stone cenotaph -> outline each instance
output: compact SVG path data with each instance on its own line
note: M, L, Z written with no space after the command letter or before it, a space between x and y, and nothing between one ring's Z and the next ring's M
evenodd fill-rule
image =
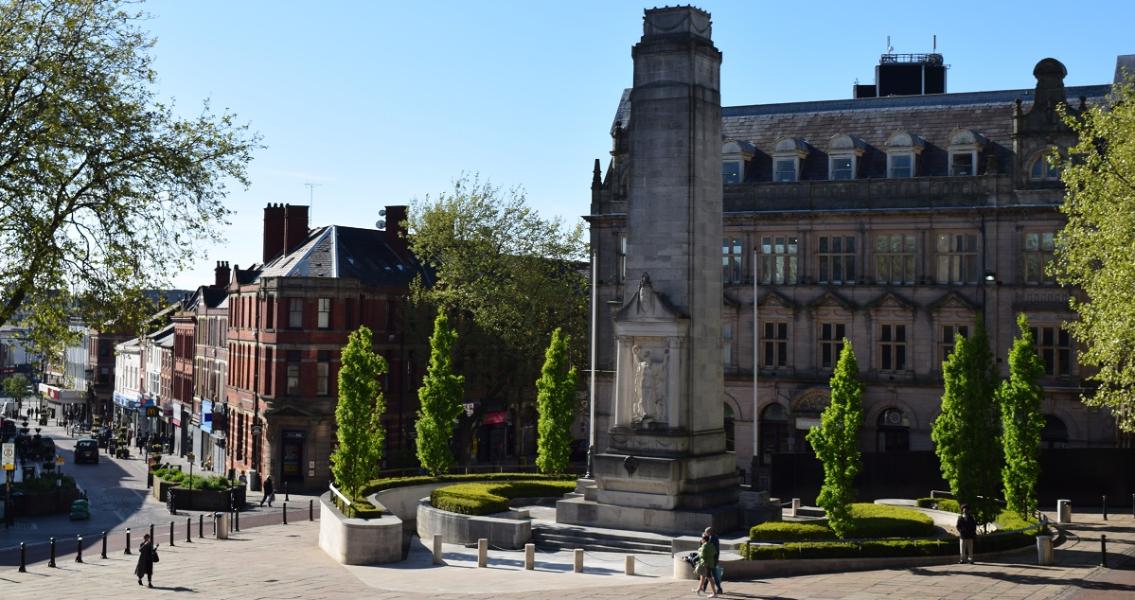
M557 522L600 527L690 534L711 525L723 532L736 527L739 484L733 454L726 451L723 415L724 380L721 342L722 281L721 268L722 211L720 69L722 54L712 43L710 15L697 8L686 6L645 10L643 38L633 47L634 83L630 95L630 117L625 129L631 161L626 222L627 293L634 291L615 315L616 371L613 398L596 400L611 403L609 444L593 457L594 481L581 481L580 495L557 502Z

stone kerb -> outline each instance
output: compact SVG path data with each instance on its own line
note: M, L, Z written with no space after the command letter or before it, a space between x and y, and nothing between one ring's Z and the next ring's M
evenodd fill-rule
M347 518L330 499L330 491L320 496L319 547L339 563L352 565L392 563L402 560L402 520L395 515L387 514L375 519Z
M417 508L419 500L423 497L428 497L437 488L454 484L454 481L439 481L408 486L390 488L382 490L371 495L368 499L373 503L381 507L405 521L414 521L417 517Z
M433 508L428 496L420 499L417 505L417 531L420 539L432 539L433 535L440 534L446 543L471 544L482 538L488 539L491 546L510 549L520 549L531 539L531 521L527 519L513 519L496 516L480 516L460 514Z

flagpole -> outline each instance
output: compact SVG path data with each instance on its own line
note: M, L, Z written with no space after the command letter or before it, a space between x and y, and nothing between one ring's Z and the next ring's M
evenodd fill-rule
M759 456L759 425L758 384L759 356L758 291L757 248L753 248L752 255L753 335L753 372L752 395L752 452L750 486L755 487L757 479L756 467Z

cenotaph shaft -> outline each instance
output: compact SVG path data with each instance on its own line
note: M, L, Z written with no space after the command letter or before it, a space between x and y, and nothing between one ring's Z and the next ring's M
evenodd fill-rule
M593 457L594 485L581 496L557 503L558 522L662 532L692 532L711 525L725 531L736 525L738 484L733 453L726 453L723 420L724 381L721 340L722 283L721 267L722 211L720 70L721 52L712 44L710 15L697 8L686 6L645 10L643 38L633 47L634 82L630 97L630 117L625 129L631 161L627 213L627 296L615 318L616 370L613 398L596 400L611 403L609 444Z

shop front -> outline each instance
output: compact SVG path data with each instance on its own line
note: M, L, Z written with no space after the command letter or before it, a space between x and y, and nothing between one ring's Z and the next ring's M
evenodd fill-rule
M87 395L84 390L67 389L42 383L38 387L39 394L47 403L48 418L55 418L57 423L67 422L78 423L85 421L88 416Z
M117 425L127 427L132 427L137 431L138 408L140 404L138 395L133 393L114 391L112 394L113 406L113 422Z

